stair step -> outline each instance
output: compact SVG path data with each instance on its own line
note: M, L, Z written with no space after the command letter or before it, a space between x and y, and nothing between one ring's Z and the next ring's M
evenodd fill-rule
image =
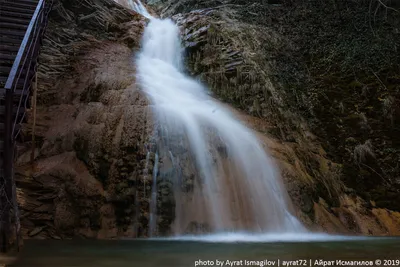
M2 16L0 18L0 22L3 23L11 23L24 25L28 25L30 21L30 18L15 18L7 16L4 16L3 12L2 11Z
M20 47L20 46L22 42L22 40L18 38L14 38L11 36L4 36L0 37L2 44L12 44L12 45Z
M28 27L28 24L24 25L12 23L5 22L1 22L0 24L0 28L13 29L24 30L25 32Z
M2 122L0 122L0 133L3 133L5 130L5 124ZM20 124L16 124L15 126L15 130L17 130L21 129L21 125Z
M22 90L22 85L18 84L17 88L14 92L13 97L13 102L18 104L21 97L25 98L29 96L30 96L31 92L30 88L26 88L26 90ZM2 91L6 90L4 89L0 90L0 101L4 101L4 97L5 95ZM29 84L28 86L30 86Z
M15 116L17 113L17 109L19 115L21 115L25 113L25 109L24 107L20 107L19 110L18 109L17 105L16 107L15 105L13 108L13 115ZM5 108L4 106L0 106L0 116L4 116L5 114Z
M0 67L12 67L14 61L6 60L1 60L0 63Z
M1 87L5 87L4 86L8 78L8 75L7 77L3 76L1 78L0 76L0 95L2 95L4 93L5 89ZM21 79L19 79L17 83L17 87L15 88L19 89L23 89L22 88L25 82L25 80ZM15 94L19 91L21 90L17 90L13 93ZM29 84L29 81L28 82Z
M35 6L37 5L39 1L37 0L16 0L18 1L12 0L2 0L6 3L11 2L16 2L24 4L35 5Z
M21 69L23 70L18 70L17 74L18 76L21 72L20 79L24 79L27 75L32 75L34 72L34 70L30 70L29 72L25 69ZM3 74L4 76L8 76L11 70L11 66L0 66L0 74Z
M16 57L16 55L5 53L1 53L0 51L0 60L3 61L14 61ZM2 41L4 40L2 37Z
M20 47L18 44L18 46L16 45L12 46L14 45L5 45L1 44L0 47L0 51L5 52L5 51L17 53Z
M18 51L11 52L9 51L1 51L0 49L0 65L6 67L6 66L11 67L13 64L17 56ZM0 77L0 84L2 80ZM6 76L8 77L8 71ZM1 40L1 36L0 38ZM10 44L9 46L11 46ZM9 49L8 47L7 49ZM3 71L5 70L1 70ZM1 72L3 73L5 72Z
M34 10L32 9L27 9L23 7L18 7L10 5L9 6L7 2L7 5L3 5L3 4L0 5L0 9L3 11L15 12L18 13L27 14L32 16L34 12Z
M22 42L22 40L24 37L26 31L25 30L11 29L4 29L0 28L0 36L15 36L13 37L20 38ZM1 38L3 37L0 37Z
M0 67L0 73L7 74L9 74L11 70L11 67L1 66Z
M20 98L21 94L24 94L25 96L29 93L28 92L21 90L15 90L14 93L14 97L16 97ZM21 86L22 88L22 82L17 84L19 85L17 86ZM2 90L0 90L0 95L2 95L2 91L6 90L4 89Z
M5 84L8 78L8 76L0 76L0 84ZM23 85L24 82L21 78L18 82L18 85ZM0 85L0 93L5 89L1 88L1 86Z
M4 3L4 7L10 6L14 7L23 8L27 10L31 10L32 12L36 9L37 3L33 2L25 1L26 2L20 1L17 2L13 1L7 1L5 2ZM2 5L0 5L1 8L3 8L3 2Z
M30 90L15 90L13 96L13 103L17 105L18 105L21 98L21 96L24 100L27 97L29 97L31 92ZM4 102L4 95L0 90L0 102Z
M16 12L4 11L2 10L1 12L2 16L13 17L17 18L21 18L28 19L30 21L32 17L32 14L20 13Z

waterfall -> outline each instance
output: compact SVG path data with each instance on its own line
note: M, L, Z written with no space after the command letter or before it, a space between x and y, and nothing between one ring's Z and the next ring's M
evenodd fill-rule
M297 232L305 231L303 226L290 212L288 206L288 195L282 183L276 167L263 146L252 131L238 121L225 107L209 96L207 89L202 84L184 74L182 66L182 52L179 29L170 18L163 20L151 17L141 2L132 3L133 9L151 19L144 33L141 50L136 60L138 83L151 101L157 125L162 128L158 150L160 159L168 159L173 154L175 158L174 168L180 168L180 177L171 177L174 184L175 209L174 234L184 234L190 225L199 228L206 228L213 232L239 231L262 232ZM157 181L153 177L153 188L157 188Z
M152 17L148 12L147 10L141 2L142 1L131 0L127 0L128 5L134 10L147 18L152 18Z
M150 205L150 211L149 232L149 236L151 237L155 235L156 234L157 222L157 184L158 166L158 162L159 160L157 152L155 155L155 161L153 171L153 176L152 189Z
M150 151L147 151L145 165L143 172L144 182L143 187L144 199L146 196L146 182L148 174L148 168L150 157Z

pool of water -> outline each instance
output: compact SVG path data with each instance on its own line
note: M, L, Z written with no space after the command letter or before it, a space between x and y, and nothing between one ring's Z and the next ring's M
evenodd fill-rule
M271 239L269 241L261 238L247 241L233 238L203 238L199 239L193 238L186 238L182 239L138 240L92 241L86 240L50 241L28 240L14 263L6 265L12 267L138 267L180 267L203 266L287 266L290 261L294 261L291 266L323 266L323 261L331 263L325 266L349 266L348 262L344 265L337 261L372 261L360 266L400 266L400 238L375 238L311 240L294 240L296 241ZM315 260L321 260L320 265Z

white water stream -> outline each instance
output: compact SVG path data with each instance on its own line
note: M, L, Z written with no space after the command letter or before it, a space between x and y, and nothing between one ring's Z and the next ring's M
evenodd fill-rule
M129 1L133 9L150 19L143 36L142 49L136 60L138 83L154 105L155 118L164 130L164 139L171 139L167 142L176 142L184 144L190 155L191 163L194 167L196 179L192 193L175 192L175 234L183 234L188 224L194 221L207 224L213 233L243 231L269 233L305 232L304 226L289 212L287 192L282 184L276 167L253 132L241 123L225 108L209 96L205 87L182 71L182 52L179 29L171 19L154 19L140 2ZM156 223L156 210L157 180L154 174L150 212L150 236L155 232ZM166 148L170 157L175 161L179 160L179 153L172 148Z

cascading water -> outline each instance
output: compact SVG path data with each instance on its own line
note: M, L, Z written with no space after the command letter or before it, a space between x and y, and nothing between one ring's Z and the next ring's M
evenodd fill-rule
M305 231L303 226L288 210L287 193L281 182L275 166L254 134L231 115L229 111L209 96L206 89L198 82L183 73L179 29L170 19L160 20L151 16L139 1L131 5L136 11L151 19L144 33L142 50L137 59L138 82L153 104L156 121L160 128L159 132L158 157L172 159L174 168L181 168L181 172L174 172L175 176L170 178L174 184L175 210L175 219L174 226L175 234L184 234L189 224L194 222L198 225L206 225L211 232L238 231L265 232L294 232ZM157 183L156 176L153 177L152 214L156 209L155 197ZM154 233L156 215L151 214L150 232Z
M146 8L144 6L140 1L131 0L127 0L128 5L134 10L147 18L152 18L152 17L148 12Z
M154 235L156 231L157 211L157 183L158 165L159 157L158 159L158 155L156 152L155 158L155 162L153 170L153 175L152 190L150 204L150 211L149 232L149 236L153 236Z

